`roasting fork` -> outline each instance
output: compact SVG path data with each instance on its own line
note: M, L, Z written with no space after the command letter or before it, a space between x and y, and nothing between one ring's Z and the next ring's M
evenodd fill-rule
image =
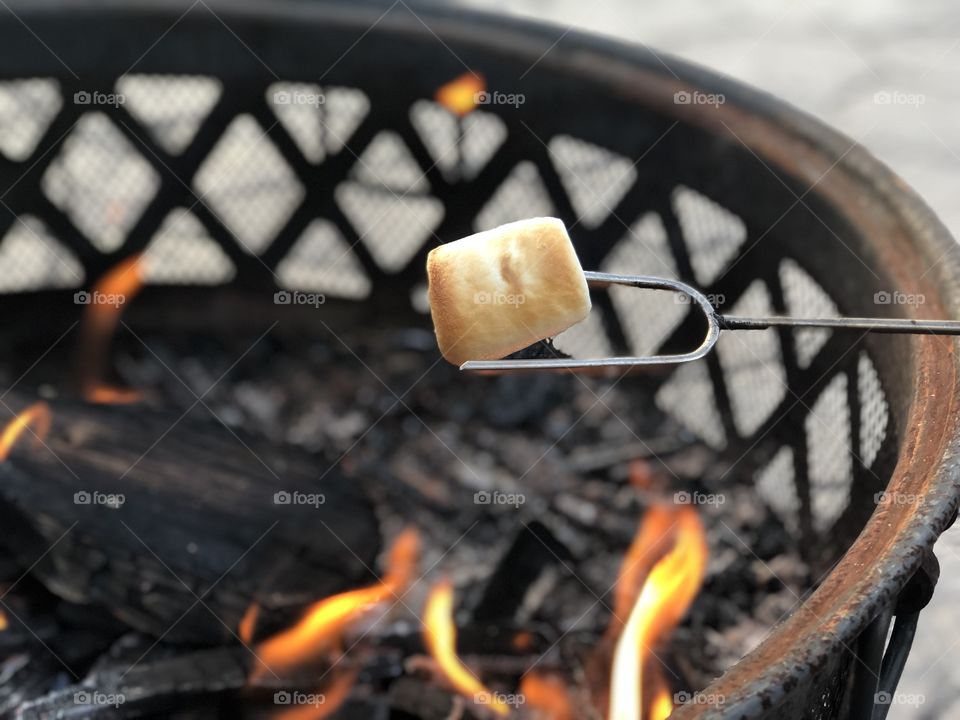
M675 354L629 356L587 359L565 358L544 358L488 360L468 360L459 367L461 371L476 374L506 374L530 371L569 371L589 373L685 363L701 359L712 351L722 331L745 330L762 330L775 327L814 328L860 331L864 333L960 335L960 321L848 317L822 318L800 318L785 316L746 317L721 314L704 294L685 282L653 276L614 274L588 271L584 273L589 287L603 288L618 285L636 288L669 291L687 296L701 311L707 323L706 334L700 346L690 352Z

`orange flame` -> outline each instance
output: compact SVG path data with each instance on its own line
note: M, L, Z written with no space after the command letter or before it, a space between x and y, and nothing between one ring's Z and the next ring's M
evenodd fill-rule
M316 702L316 698L307 698L308 700L313 699L314 703L301 704L281 711L272 716L272 720L322 720L336 712L349 696L351 690L359 672L350 670L342 673L333 679L329 687L315 695L322 695L322 702ZM291 695L291 699L297 699L296 695Z
M252 603L245 612L238 625L238 634L242 642L248 645L252 642L254 635L259 612L259 605L256 603Z
M3 610L0 610L0 632L6 630L9 626L7 617Z
M554 674L543 674L531 671L522 678L519 692L525 699L526 704L550 720L573 720L572 704L567 691L566 685L562 679Z
M650 508L645 514L635 538L624 557L614 592L614 605L609 634L616 637L629 616L643 583L651 568L663 555L673 542L673 531L677 520L673 511L667 507L658 505Z
M142 396L138 391L114 387L104 383L102 379L105 372L107 351L120 320L123 309L143 287L141 255L136 254L120 262L101 277L87 295L89 304L82 318L81 333L81 345L82 351L80 385L81 393L88 402L107 404L124 404L138 401Z
M0 435L0 461L5 461L8 457L19 437L30 427L34 427L33 433L38 443L43 441L50 429L52 419L49 407L46 402L40 401L30 406L19 413L6 426Z
M435 100L441 105L453 113L462 117L473 111L477 103L477 94L486 90L486 84L483 76L472 72L468 72L441 86L435 93Z
M400 594L410 582L415 572L419 554L419 536L415 530L407 529L397 537L388 555L388 570L380 582L372 586L338 594L313 604L299 622L292 627L266 640L258 646L256 652L261 664L253 672L254 677L261 677L266 671L283 672L316 659L329 649L351 625L361 618L374 606Z
M695 510L690 507L680 507L675 513L676 539L672 548L651 570L630 613L615 649L611 681L608 720L640 720L643 716L643 663L651 647L664 639L680 621L699 590L706 565L707 547L703 527ZM669 691L661 679L654 691L655 702L645 717L659 720L668 717L672 709Z
M507 715L510 709L501 698L490 692L462 662L456 653L456 628L453 618L453 585L448 581L441 581L433 587L428 598L424 616L425 631L424 635L426 644L445 677L460 694L477 702L482 701L499 715Z

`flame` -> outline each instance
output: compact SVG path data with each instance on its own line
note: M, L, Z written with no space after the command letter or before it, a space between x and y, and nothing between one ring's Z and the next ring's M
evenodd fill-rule
M640 720L644 715L642 710L643 662L651 647L664 639L679 622L699 590L706 564L707 548L703 527L695 510L690 507L679 507L674 514L676 525L675 542L671 550L654 565L646 579L619 638L614 654L610 693L608 720ZM655 691L654 710L646 715L662 720L672 712L672 703L664 682Z
M477 103L477 94L486 90L486 84L483 76L472 72L467 72L436 89L435 100L451 112L462 117L473 111Z
M0 632L5 631L9 626L8 620L3 610L0 610Z
M402 593L413 577L419 556L419 536L415 530L407 529L397 537L388 555L388 569L381 581L375 585L335 595L313 604L298 623L292 627L266 640L257 647L256 653L261 664L254 672L254 677L261 677L265 671L283 672L315 659L330 648L350 626L376 605Z
M519 693L524 697L526 704L550 720L573 720L572 704L568 695L565 682L555 674L543 674L531 671L522 677Z
M259 612L259 605L256 603L252 603L245 612L238 625L238 634L242 642L248 645L252 642L254 635Z
M323 694L323 702L318 704L304 704L282 710L272 716L272 720L322 720L336 712L348 697L358 675L357 671L352 670L341 673L332 680L329 686L317 694Z
M136 254L120 262L104 274L93 287L88 295L91 301L84 313L81 326L81 341L82 355L80 359L81 368L80 387L83 397L89 402L103 404L123 404L135 402L142 398L138 391L110 386L102 381L106 366L106 354L124 308L142 288L142 255Z
M49 431L51 424L51 413L47 403L40 401L28 407L15 416L6 426L0 435L0 461L5 461L22 433L30 427L34 427L33 433L38 443L43 441Z
M677 521L674 513L670 508L663 506L653 506L645 514L637 534L624 557L614 591L613 604L613 613L608 634L614 637L618 636L632 609L643 583L653 565L669 548L673 540L673 530Z
M457 691L466 697L476 701L478 696L484 696L490 699L489 707L499 715L507 715L510 709L500 698L492 694L462 662L456 654L456 628L453 618L453 585L448 581L441 581L433 587L428 598L424 616L425 634L425 642L445 677Z

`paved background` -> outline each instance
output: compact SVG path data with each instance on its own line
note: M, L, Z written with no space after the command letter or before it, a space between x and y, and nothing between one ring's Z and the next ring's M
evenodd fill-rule
M849 0L844 3L804 0L773 3L761 0L724 0L720 2L673 0L655 5L623 0L466 0L465 4L484 9L524 15L645 44L704 65L768 91L813 114L865 145L911 184L936 211L955 235L960 238L960 203L956 201L960 175L960 16L949 0L915 2L884 0ZM914 650L909 659L898 697L889 717L898 720L910 718L960 720L960 527L945 533L936 548L943 572L933 604L923 612ZM874 100L875 92L897 92L902 104L878 105ZM924 695L925 703L911 704L911 696Z

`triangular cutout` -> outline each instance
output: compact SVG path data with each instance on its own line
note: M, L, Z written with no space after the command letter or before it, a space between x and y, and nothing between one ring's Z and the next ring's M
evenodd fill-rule
M490 160L507 137L506 126L500 118L492 114L476 110L461 118L434 102L420 100L413 105L410 112L411 121L441 172L450 179L469 179L475 177Z
M271 84L267 92L267 100L277 118L293 139L307 160L313 163L321 163L328 154L335 154L341 150L369 111L369 101L364 93L355 89L339 87L322 87L316 84L280 82Z
M726 438L717 406L713 387L706 364L702 361L681 364L674 372L672 376L657 392L655 399L658 406L681 423L710 446L719 449L725 446Z
M69 288L82 286L85 276L83 268L73 253L53 237L43 223L33 216L24 215L15 219L7 233L0 242L0 267L4 268L0 276L0 292L17 292L53 288Z
M398 194L429 191L429 185L422 170L399 135L392 131L380 131L364 150L351 172L352 177L363 184L373 187L378 186L385 187Z
M316 291L339 297L364 298L370 293L371 283L361 264L334 224L322 219L316 219L308 226L289 252L278 265L276 269L281 286L293 290Z
M551 158L581 223L588 228L596 227L611 214L616 205L636 180L638 173L629 159L596 145L565 135L557 135L548 144Z
M662 343L690 311L690 305L678 303L678 294L663 292L646 292L644 302L637 302L637 291L633 288L615 285L608 289L633 355L643 355L655 353ZM607 256L600 267L602 271L615 274L650 275L676 279L676 268L669 246L666 232L660 215L649 211L635 221L624 236Z
M434 197L409 195L400 199L379 188L371 188L354 182L344 182L335 191L336 200L379 266L390 273L402 269L423 245L436 229L444 215L443 204Z
M724 376L735 426L742 437L748 437L758 429L783 400L787 392L786 372L783 365L781 344L776 331L768 328L760 331L722 334L716 348ZM729 310L733 316L760 317L773 315L770 292L762 280L754 280ZM716 297L715 304L722 305L722 300Z
M827 385L810 409L805 419L808 452L807 456L813 527L820 533L828 533L848 506L853 478L853 459L850 442L850 411L847 396L847 376L840 372Z
M553 215L554 209L547 190L535 165L529 161L521 161L510 173L476 217L473 225L477 231L488 230L505 223L531 217Z
M709 198L689 188L678 186L673 193L674 207L690 254L690 258L696 279L702 285L708 285L716 280L731 262L746 239L746 227L741 219Z
M193 214L182 208L176 208L169 213L144 252L141 266L144 282L151 283L190 284L211 285L227 282L233 278L235 271L233 264L221 247L211 238L202 224Z
M175 155L182 153L191 143L203 121L208 115L220 97L222 90L221 82L215 78L198 76L144 75L126 75L117 80L116 91L124 96L125 106L131 114L147 128L153 138L168 152Z
M788 314L793 317L820 317L831 318L840 316L839 310L833 301L813 278L794 261L790 259L784 259L779 266L780 281ZM795 340L797 363L800 368L807 368L833 333L827 328L798 328L793 331Z
M0 82L0 151L12 161L23 161L30 157L45 132L61 107L61 101L58 84L54 80L44 79L24 79Z

